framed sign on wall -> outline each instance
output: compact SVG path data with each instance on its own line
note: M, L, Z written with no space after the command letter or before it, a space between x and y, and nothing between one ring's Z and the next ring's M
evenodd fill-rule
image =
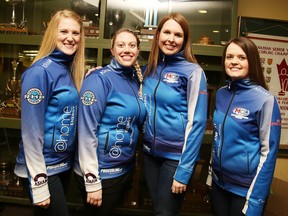
M283 21L264 19L257 18L239 17L239 21L238 36L245 36L251 39L256 45L259 51L263 72L265 76L270 92L275 95L281 112L281 116L282 120L281 125L281 132L280 149L288 149L288 21Z

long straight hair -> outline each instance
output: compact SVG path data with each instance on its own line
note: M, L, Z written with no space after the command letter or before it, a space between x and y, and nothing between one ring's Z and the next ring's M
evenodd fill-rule
M261 64L259 52L254 42L249 39L245 37L236 37L238 38L231 39L226 45L223 51L222 62L222 67L225 72L225 69L225 62L227 47L232 43L236 44L237 45L243 50L247 57L248 63L248 70L249 77L252 81L261 86L267 90L268 90L268 87L266 83ZM226 71L225 73L227 77Z
M39 51L32 64L33 64L40 59L50 55L54 51L56 47L57 41L57 34L58 26L60 22L63 18L70 18L76 21L80 26L80 40L78 44L78 48L75 53L75 56L70 68L72 77L76 87L78 91L80 90L84 76L85 70L84 68L85 64L85 39L82 19L79 15L72 11L67 9L56 12L49 22L41 43Z
M187 61L191 62L196 63L197 61L193 53L192 54L191 41L190 30L189 25L185 17L179 13L170 13L163 17L159 23L159 24L154 34L153 42L152 43L151 50L149 55L148 64L147 68L145 72L145 76L147 76L151 73L155 73L158 64L160 60L159 53L160 53L160 49L158 44L159 42L159 35L163 26L165 22L171 19L175 20L181 27L183 30L184 34L184 38L183 45L181 49L182 50L184 50L184 56Z

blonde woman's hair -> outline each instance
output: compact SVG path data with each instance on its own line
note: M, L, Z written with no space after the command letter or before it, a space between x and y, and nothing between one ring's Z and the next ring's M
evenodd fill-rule
M80 26L80 40L78 44L78 48L75 53L75 56L70 68L72 77L76 87L79 92L80 90L84 76L85 70L84 68L85 64L85 40L83 24L81 17L73 11L65 9L60 11L56 12L51 19L48 24L48 26L43 37L38 54L34 60L32 64L33 64L40 59L50 55L54 51L56 47L57 41L57 34L58 26L62 18L70 18L76 21Z
M134 68L135 66L137 76L140 83L139 92L139 96L142 97L142 93L143 79L142 71L140 66L137 60L134 65Z

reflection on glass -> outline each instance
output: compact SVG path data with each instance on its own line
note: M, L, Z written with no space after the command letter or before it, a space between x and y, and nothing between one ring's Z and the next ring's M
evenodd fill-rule
M105 21L105 31L104 38L110 39L115 31L122 27L126 27L141 32L141 30L155 30L158 22L163 16L170 12L180 12L186 17L189 22L191 30L192 42L206 45L207 43L202 43L201 38L208 38L208 44L215 44L220 45L222 41L228 41L231 35L232 13L233 0L212 0L208 1L182 0L125 0L121 1L117 0L107 0L107 5ZM148 37L147 37L149 39L153 39Z

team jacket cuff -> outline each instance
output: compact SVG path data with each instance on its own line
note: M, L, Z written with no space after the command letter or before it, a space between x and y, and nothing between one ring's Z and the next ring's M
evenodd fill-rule
M48 188L48 184L44 185L40 187L34 188L32 190L33 196L32 194L33 200L33 204L38 203L44 201L50 197L49 189Z
M85 184L86 190L86 192L92 192L97 191L103 188L102 187L101 181L98 181L94 184Z

